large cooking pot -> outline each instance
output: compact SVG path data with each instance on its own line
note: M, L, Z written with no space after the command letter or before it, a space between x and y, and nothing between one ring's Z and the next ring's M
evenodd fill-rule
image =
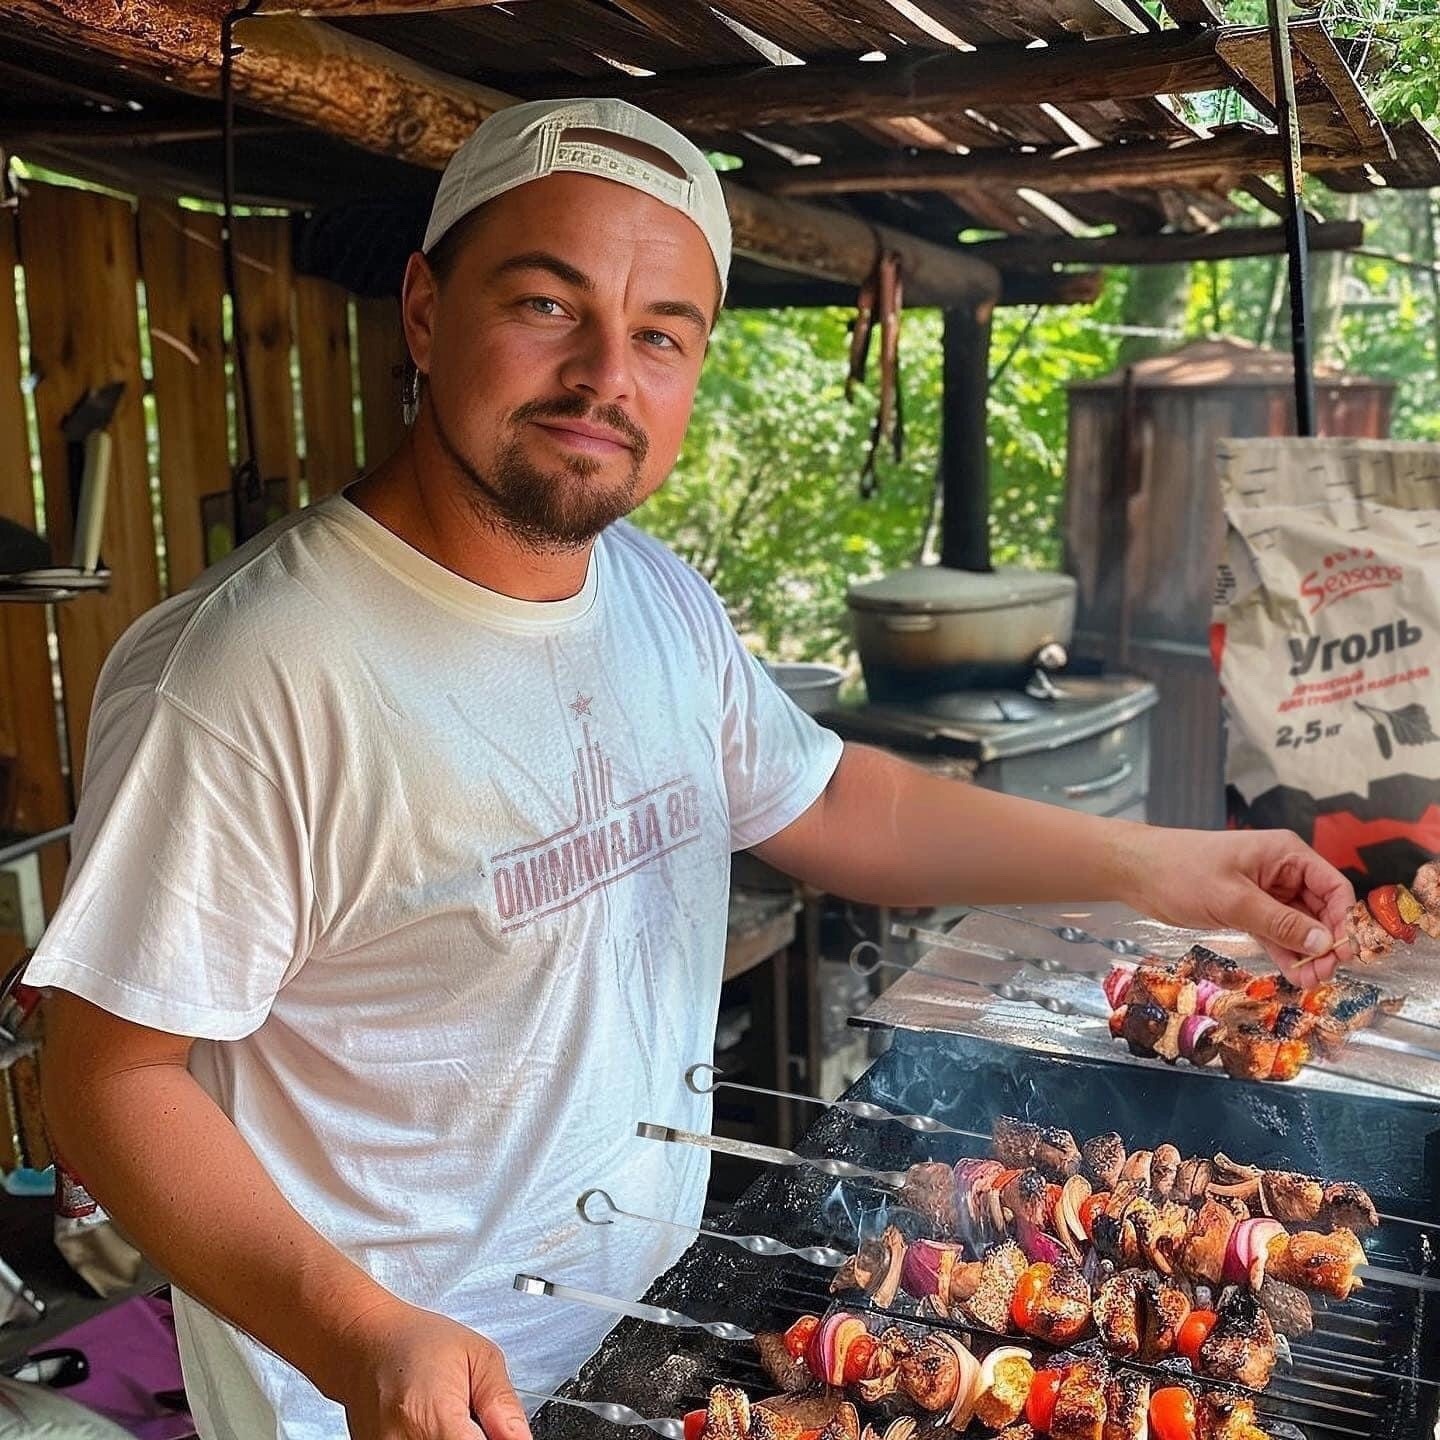
M1074 624L1076 582L1070 575L1004 568L984 573L933 566L915 566L848 589L847 601L866 684L871 700L910 698L949 689L1022 683L1037 663L1064 663L1063 647L1069 645Z

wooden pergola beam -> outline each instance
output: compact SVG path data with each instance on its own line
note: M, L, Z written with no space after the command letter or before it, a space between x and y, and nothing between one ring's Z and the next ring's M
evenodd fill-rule
M1285 231L1281 225L1245 227L1226 227L1199 234L1116 235L1097 237L1062 237L1051 239L1001 239L978 242L966 248L973 253L1005 268L1047 268L1056 264L1117 265L1152 264L1245 258L1286 253ZM1312 221L1308 225L1309 248L1313 251L1342 251L1355 249L1363 243L1365 225L1358 221Z
M701 72L610 87L678 125L699 130L753 129L782 124L811 124L904 117L936 119L969 108L1003 105L1138 99L1224 88L1231 83L1231 73L1219 55L1216 37L1225 32L1175 30L1030 48L1017 44L993 45L971 52L943 53L879 62L821 61L799 66Z
M1176 188L1230 190L1252 175L1274 171L1285 163L1280 136L1249 128L1213 136L1173 141L1109 145L1085 151L1070 147L1028 152L1000 149L957 155L939 151L901 152L862 162L834 162L749 173L753 183L770 193L793 196L822 196L846 193L938 192L962 195L973 190L1027 187L1055 196L1140 189ZM1356 150L1339 155L1308 150L1303 157L1308 169L1352 169L1379 157Z
M287 15L321 18L365 18L424 14L436 12L483 8L499 4L503 0L264 0L259 14L265 17Z
M295 17L259 18L237 26L237 40L244 48L234 64L235 97L249 108L312 127L367 150L433 169L442 168L456 148L487 115L513 102L513 97L424 67L392 51L318 21ZM988 306L1000 296L999 270L975 255L841 213L725 184L737 251L783 269L857 286L869 275L879 247L898 251L914 304ZM0 0L7 12L49 34L95 49L189 93L210 96L218 90L220 0L133 0L119 7L110 0Z

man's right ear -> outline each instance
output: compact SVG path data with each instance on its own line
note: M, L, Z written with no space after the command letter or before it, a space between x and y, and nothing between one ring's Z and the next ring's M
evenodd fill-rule
M415 365L421 372L428 372L433 341L435 304L438 294L439 282L424 255L417 250L409 257L402 286L401 317L407 347Z

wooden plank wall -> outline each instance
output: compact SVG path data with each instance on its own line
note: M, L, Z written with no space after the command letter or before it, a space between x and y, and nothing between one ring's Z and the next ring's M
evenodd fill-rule
M119 379L126 389L109 427L114 447L101 556L114 573L110 588L54 607L63 698L56 714L45 608L0 603L0 774L0 835L44 831L69 819L72 784L80 780L92 698L101 665L118 636L140 614L199 575L209 554L201 501L228 495L240 413L224 329L224 285L218 217L156 198L132 199L28 181L17 213L0 209L0 515L36 529L20 348L21 321L28 317L46 526L58 561L68 564L73 525L63 421L89 389ZM357 474L356 404L371 465L388 454L401 437L398 372L404 346L394 301L359 301L352 357L351 297L334 285L293 274L288 217L256 215L237 223L238 315L247 344L262 474L279 481L279 510L332 494ZM64 847L50 847L41 858L47 908L57 902L65 863ZM0 933L0 967L18 954L19 939ZM16 309L13 278L18 263L24 277L25 317ZM154 476L147 447L147 399L153 424ZM150 378L145 373L142 341L148 341Z

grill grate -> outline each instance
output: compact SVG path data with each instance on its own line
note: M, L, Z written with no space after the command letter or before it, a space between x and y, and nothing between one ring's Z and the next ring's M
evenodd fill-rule
M902 1035L848 1093L850 1097L923 1112L967 1128L986 1129L996 1113L1015 1113L1066 1125L1079 1136L1115 1128L1138 1144L1170 1139L1186 1152L1226 1151L1260 1163L1345 1176L1366 1183L1383 1209L1433 1218L1440 1187L1440 1109L1327 1095L1323 1114L1314 1112L1315 1097L1235 1084L1229 1107L1197 1107L1166 1091L1163 1074L1140 1095L1099 1066L1016 1053L962 1036ZM1433 1333L1436 1296L1375 1283L1351 1300L1316 1312L1316 1331L1294 1345L1294 1365L1279 1370L1257 1404L1264 1421L1287 1421L1311 1440L1409 1440L1434 1432L1440 1411L1440 1348ZM676 1416L703 1405L712 1384L736 1384L761 1397L768 1385L752 1346L623 1319L563 1394L622 1402L649 1416ZM768 1259L703 1239L690 1247L645 1297L703 1320L728 1320L754 1330L783 1328L800 1315L829 1307L828 1274L789 1257ZM808 1169L774 1169L763 1172L716 1227L733 1233L766 1232L792 1245L832 1244L846 1249L880 1220L888 1195L849 1180L838 1184ZM815 1123L800 1148L881 1169L899 1169L921 1158L957 1159L964 1144L829 1112ZM1435 1270L1429 1237L1413 1227L1387 1225L1366 1240L1371 1263L1422 1274ZM534 1417L535 1440L602 1440L594 1420L552 1405Z

